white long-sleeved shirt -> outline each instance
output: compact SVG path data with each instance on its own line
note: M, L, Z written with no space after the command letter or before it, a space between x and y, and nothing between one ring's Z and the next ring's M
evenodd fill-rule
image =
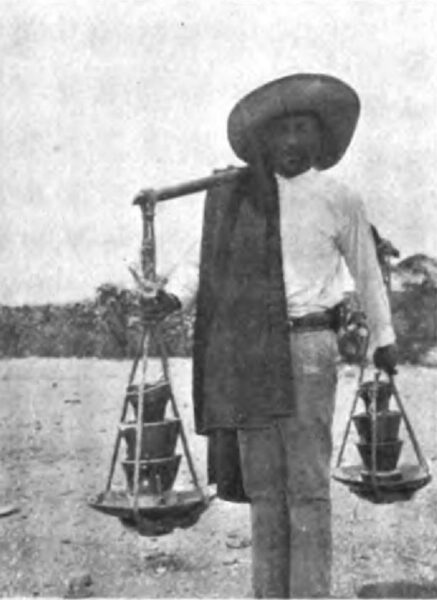
M280 213L280 227L286 299L290 318L299 317L331 308L342 301L344 290L344 277L343 258L353 278L362 304L367 316L372 347L383 346L394 342L395 337L392 325L391 312L363 202L359 196L324 173L312 170L289 180L277 175ZM188 250L177 267L170 275L166 290L179 297L184 307L188 307L194 300L197 291L200 256L200 243L195 242Z

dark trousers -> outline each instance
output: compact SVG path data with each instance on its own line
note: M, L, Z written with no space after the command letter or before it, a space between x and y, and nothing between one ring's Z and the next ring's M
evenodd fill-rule
M297 413L294 417L281 417L274 419L269 427L249 430L239 430L238 435L245 493L251 501L252 541L252 575L254 596L259 598L274 597L326 597L330 595L332 553L330 485L330 463L332 452L331 432L337 379L336 370L337 347L335 334L330 329L321 331L294 333L291 337L292 363Z

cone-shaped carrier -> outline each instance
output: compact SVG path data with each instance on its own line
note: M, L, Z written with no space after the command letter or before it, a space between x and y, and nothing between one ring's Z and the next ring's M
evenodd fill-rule
M360 386L359 394L364 403L366 412L356 415L352 418L360 439L357 446L365 471L380 472L394 471L397 467L403 443L398 438L401 419L401 413L389 410L389 404L392 393L392 387L390 382L383 382L376 379L364 383ZM368 475L364 471L364 476Z
M364 383L360 386L359 395L364 402L366 411L370 411L372 400L375 400L376 408L376 412L388 411L389 403L392 392L392 387L391 382L376 380L372 380Z
M397 411L392 411L388 410L377 414L375 431L377 443L384 443L398 440L401 418L401 413ZM354 423L361 443L366 444L370 444L372 439L372 419L370 413L361 413L351 417Z
M173 455L176 445L180 428L180 419L165 419L167 420L151 423L143 423L143 428L139 460L160 459L167 458ZM137 429L137 425L135 421L120 424L120 430L122 435L126 442L126 456L127 460L135 460Z
M143 423L163 421L167 404L170 397L171 391L169 383L165 381L159 381L154 384L145 384L143 395ZM127 389L127 397L134 411L135 418L137 418L138 405L139 389L139 385L130 385Z
M181 459L181 455L175 455L175 450L181 427L181 420L165 418L166 408L171 395L170 383L161 380L155 383L145 385L142 398L142 428L141 443L139 451L138 490L140 494L153 494L158 495L168 491L172 488L177 475ZM134 490L135 467L137 438L137 423L139 403L139 385L129 385L127 389L127 398L133 410L136 420L119 424L121 435L126 445L126 460L122 461L122 466L125 473L128 490L131 494Z

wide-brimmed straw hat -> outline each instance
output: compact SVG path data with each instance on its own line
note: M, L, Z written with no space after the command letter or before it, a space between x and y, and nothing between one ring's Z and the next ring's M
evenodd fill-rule
M296 74L272 81L256 89L244 97L235 106L228 117L228 139L236 155L250 164L259 156L259 129L272 119L291 114L311 112L317 115L322 126L322 150L315 166L319 171L331 167L339 161L348 147L354 132L360 111L360 102L357 94L349 85L334 77L322 74L305 74Z

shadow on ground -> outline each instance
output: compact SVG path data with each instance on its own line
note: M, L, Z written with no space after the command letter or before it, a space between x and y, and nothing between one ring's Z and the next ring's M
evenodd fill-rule
M415 583L410 581L393 581L391 582L382 582L365 584L358 589L357 594L358 598L437 598L437 581L419 583Z

